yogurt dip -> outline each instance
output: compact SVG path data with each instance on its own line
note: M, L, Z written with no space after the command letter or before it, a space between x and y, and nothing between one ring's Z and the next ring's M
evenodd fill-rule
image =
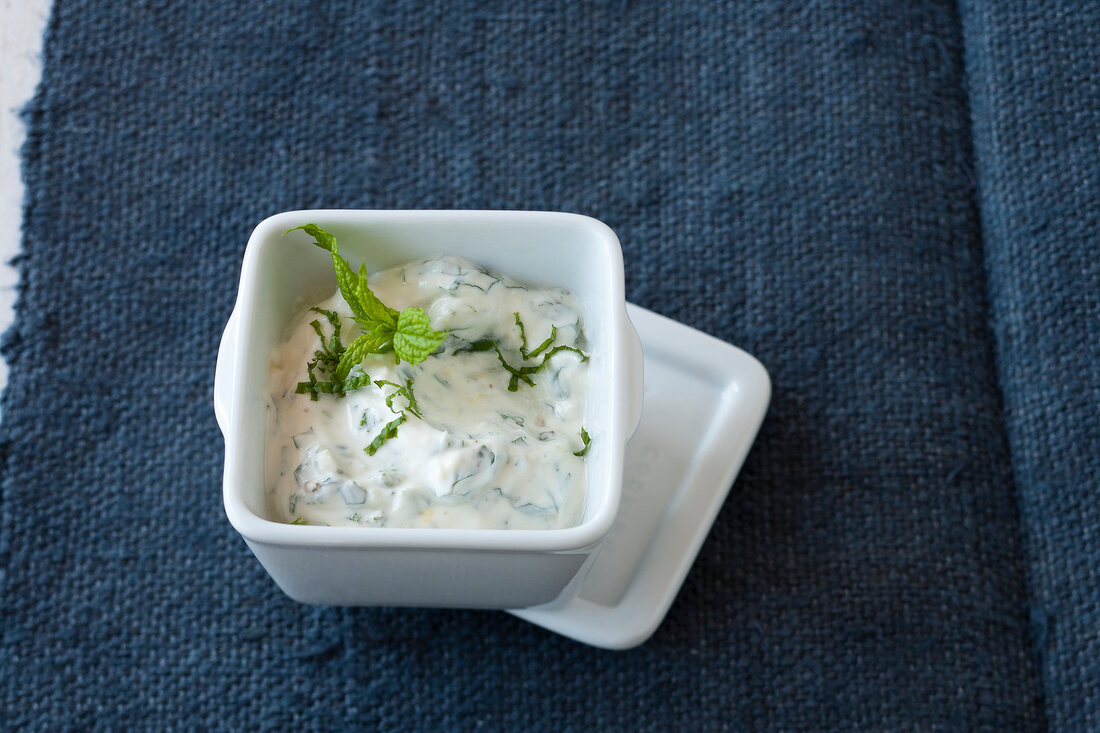
M575 296L561 289L526 286L454 256L406 264L372 275L369 286L381 302L397 310L415 306L426 310L434 330L448 332L439 350L415 366L395 362L394 353L368 355L351 375L364 385L343 395L299 393L307 364L338 324L344 344L353 340L360 331L339 291L301 316L271 358L268 388L267 497L272 517L289 523L378 527L434 527L504 529L550 529L579 525L585 503L585 465L588 437L584 427L588 373L581 308Z

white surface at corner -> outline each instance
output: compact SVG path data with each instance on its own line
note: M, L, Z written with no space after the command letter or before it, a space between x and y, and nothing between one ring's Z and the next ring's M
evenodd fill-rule
M13 323L18 273L9 263L19 251L22 236L23 192L20 150L25 139L25 130L19 112L31 98L41 76L41 54L43 34L50 7L50 0L0 0L0 131L0 223L0 295L0 333L6 331ZM0 388L6 387L8 371L7 363L0 359Z

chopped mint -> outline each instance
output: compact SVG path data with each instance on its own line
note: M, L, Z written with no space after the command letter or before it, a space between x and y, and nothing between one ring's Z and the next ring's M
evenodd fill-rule
M585 428L581 427L580 435L583 443L583 446L581 450L574 452L574 455L580 457L585 457L588 451L591 442L590 437Z
M405 413L400 413L398 417L386 424L382 430L364 450L368 455L373 456L382 446L386 441L397 436L397 428L407 419Z

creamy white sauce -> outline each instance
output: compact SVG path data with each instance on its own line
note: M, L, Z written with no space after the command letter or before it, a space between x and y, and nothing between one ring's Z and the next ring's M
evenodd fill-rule
M564 289L528 287L453 256L400 266L371 276L371 288L383 303L400 311L408 306L425 308L435 329L449 332L440 350L413 368L406 361L396 366L393 353L367 356L361 368L373 379L405 384L410 378L421 419L412 414L403 395L386 402L396 387L368 385L343 396L295 394L297 383L307 380L306 366L321 343L310 321L319 320L327 336L331 331L324 317L307 310L272 356L269 383L268 488L271 514L282 522L377 527L554 528L578 525L585 499L585 460L573 454L582 449L588 366L576 352L561 351L516 391L508 391L511 375L501 364L495 350L469 351L470 344L495 338L507 362L515 367L539 365L543 355L524 361L520 352L522 341L514 313L523 322L529 354L557 330L553 344L585 349L579 301ZM361 333L339 291L316 307L339 313L344 346ZM407 418L372 457L363 450L400 411Z

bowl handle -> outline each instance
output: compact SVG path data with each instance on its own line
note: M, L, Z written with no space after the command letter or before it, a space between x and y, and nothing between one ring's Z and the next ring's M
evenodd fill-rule
M216 420L224 436L228 433L230 418L230 411L232 376L234 369L234 356L237 339L238 314L236 309L234 309L223 332L219 348L215 372L214 385L214 409Z
M644 366L644 359L642 347L638 334L628 315L624 314L622 352L626 361L627 384L626 388L627 410L627 425L628 437L632 436L640 422L643 408Z

